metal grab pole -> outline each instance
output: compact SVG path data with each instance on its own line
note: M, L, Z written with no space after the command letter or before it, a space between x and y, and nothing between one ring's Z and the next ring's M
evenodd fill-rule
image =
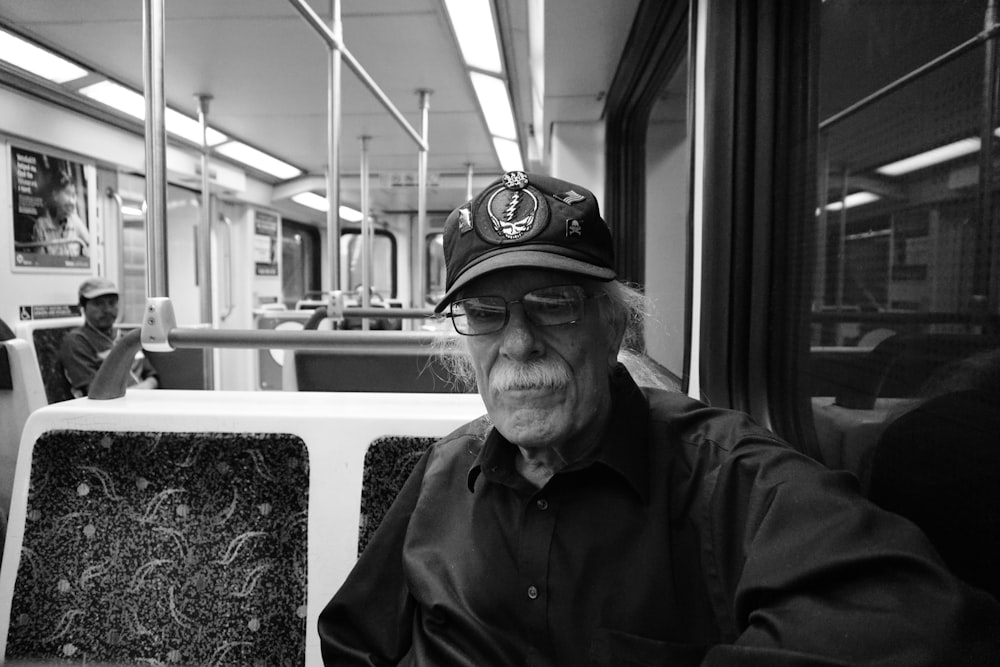
M372 238L371 219L369 215L369 180L368 145L371 137L367 136L360 137L361 145L360 168L360 191L362 219L361 224L361 256L361 286L360 290L361 306L366 309L371 307L370 292L371 288ZM368 318L362 318L362 330L367 331L371 327Z
M197 262L200 296L200 321L214 327L212 299L213 295L211 237L212 212L211 205L210 152L207 137L208 124L207 117L211 95L201 94L196 96L198 101L198 113L201 135L201 213L198 231L198 251ZM207 352L203 355L203 380L205 389L214 389L214 353Z
M348 65L361 81L411 138L422 148L427 149L425 141L415 130L367 72L344 45L342 35L330 29L304 0L288 0L332 48L340 52Z
M427 212L427 193L428 135L429 131L428 118L430 90L419 89L421 120L421 130L423 142L418 152L418 220L417 229L416 260L415 264L417 271L413 281L415 285L413 307L423 307L427 300L427 286L425 244L428 231Z
M336 44L342 42L342 25L340 0L331 0L331 31L335 38L334 43L330 45L328 55L328 122L327 181L326 186L328 207L327 214L327 252L329 271L329 284L331 293L341 289L340 280L340 219L339 214L341 197L339 159L341 135L341 94L342 78L341 53Z
M145 105L146 225L147 297L168 297L166 275L166 193L165 116L163 66L164 42L164 0L143 0L143 76Z

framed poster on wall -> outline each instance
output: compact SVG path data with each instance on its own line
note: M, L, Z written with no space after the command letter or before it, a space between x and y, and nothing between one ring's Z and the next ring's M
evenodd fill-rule
M254 215L254 230L253 253L257 276L278 276L278 260L277 256L279 221L279 217L275 214L267 211L255 210Z
M38 151L10 145L12 200L13 204L14 268L73 269L89 271L91 265L91 228L88 201L90 194L88 183L92 169L91 165Z

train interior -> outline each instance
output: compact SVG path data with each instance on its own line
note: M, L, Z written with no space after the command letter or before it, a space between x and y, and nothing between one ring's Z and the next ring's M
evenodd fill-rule
M1000 233L996 159L1000 140L998 14L993 0L917 3L816 0L746 4L707 0L377 0L102 0L88 3L0 0L0 372L0 493L6 533L0 572L0 659L137 664L321 664L315 623L413 463L413 454L485 411L474 388L455 385L441 359L456 339L447 319L430 316L445 287L442 227L450 211L509 170L550 174L593 190L615 238L619 279L641 286L653 306L630 364L646 383L745 412L827 466L852 472L866 491L876 444L891 421L924 400L955 390L1000 394ZM87 277L107 277L119 286L119 340L88 397L74 399L56 356L63 336L83 322L76 290ZM127 368L138 353L154 364L161 389L127 390ZM152 613L134 591L147 579L163 580ZM134 539L151 525L156 539Z

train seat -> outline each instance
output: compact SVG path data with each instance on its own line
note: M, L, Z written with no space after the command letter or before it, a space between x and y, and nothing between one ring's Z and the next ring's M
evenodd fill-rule
M29 417L21 440L8 530L0 577L0 651L10 658L173 664L321 664L316 626L318 615L354 564L364 524L373 528L418 454L432 441L485 412L479 395L434 394L235 392L165 391L129 393L109 400L77 399L40 408ZM388 484L387 489L362 490L366 484ZM376 470L365 473L365 457Z
M81 315L76 317L56 318L25 321L17 324L15 329L17 337L27 342L32 349L37 360L48 402L55 403L73 398L71 387L64 374L61 364L58 359L58 353L64 336L71 330L82 325L85 320Z
M19 444L23 428L30 414L37 409L47 405L47 397L34 353L26 341L16 338L0 341L0 516L6 517L9 508Z
M355 332L331 332L343 341L323 350L294 350L286 353L282 381L283 389L293 391L434 393L461 393L472 390L456 386L451 380L449 372L441 365L434 348L435 341L441 334L429 332L383 331Z
M360 512L358 551L359 556L364 550L392 502L401 489L417 461L436 439L432 437L394 436L379 437L371 443L365 454Z

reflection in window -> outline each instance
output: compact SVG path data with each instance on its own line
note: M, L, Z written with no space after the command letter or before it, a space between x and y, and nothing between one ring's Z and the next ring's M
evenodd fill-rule
M819 88L820 109L818 183L809 362L804 366L823 460L829 465L854 471L867 483L879 435L889 423L933 394L958 362L998 348L1000 246L996 190L997 111L994 107L996 75L983 42L974 40L985 20L986 0L960 3L868 3L855 0L828 0L821 5Z

